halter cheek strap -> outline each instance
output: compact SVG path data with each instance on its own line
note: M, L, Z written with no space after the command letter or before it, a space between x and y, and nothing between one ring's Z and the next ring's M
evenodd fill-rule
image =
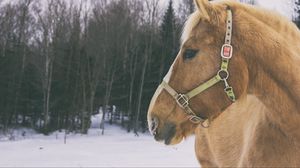
M229 62L232 56L233 52L233 47L231 46L232 30L232 13L230 9L228 9L227 12L226 31L225 42L221 50L221 59L222 57L221 65L220 69L216 75L212 78L191 91L185 94L177 93L169 84L164 81L163 81L159 87L161 87L167 91L176 101L177 103L184 111L188 116L191 122L198 124L201 123L203 127L206 127L203 123L208 120L203 118L196 115L194 111L190 108L189 104L189 100L199 94L203 92L216 84L220 82L223 82L225 87L224 91L229 99L233 102L235 102L236 98L233 89L229 84L227 80L228 80L229 76L228 68L229 66Z

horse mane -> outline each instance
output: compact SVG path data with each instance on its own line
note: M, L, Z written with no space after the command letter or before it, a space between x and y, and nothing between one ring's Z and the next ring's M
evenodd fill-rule
M196 11L190 15L184 25L181 37L181 43L183 44L189 37L193 29L196 27L200 20L201 16L199 12L197 11Z
M288 18L274 11L269 10L261 7L255 7L251 5L245 4L230 0L223 0L225 1L213 2L212 2L214 10L218 11L223 10L224 10L224 6L229 6L233 11L234 13L236 10L238 15L242 12L246 13L253 17L254 17L263 23L267 26L270 27L279 34L284 34L284 38L289 40L297 38L300 39L300 35L299 30L295 24L291 22ZM198 25L201 20L201 15L200 13L197 9L195 12L190 15L185 24L182 33L181 39L182 45L189 37L189 36L194 28ZM300 46L297 44L295 44L295 46ZM218 17L217 14L216 17Z

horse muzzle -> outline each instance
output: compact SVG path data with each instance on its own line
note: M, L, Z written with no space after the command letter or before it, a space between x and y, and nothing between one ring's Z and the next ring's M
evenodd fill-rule
M162 141L167 145L171 144L172 140L176 133L176 125L172 123L168 122L169 123L163 124L160 128L159 125L159 119L155 117L153 117L150 121L149 126L151 134L153 135L155 140L160 142Z

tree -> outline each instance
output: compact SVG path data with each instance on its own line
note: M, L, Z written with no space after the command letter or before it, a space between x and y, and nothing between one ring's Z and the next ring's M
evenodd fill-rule
M1 78L0 91L3 97L3 101L0 101L0 107L2 110L0 114L4 113L1 118L5 120L4 127L12 124L16 125L20 123L25 124L24 110L22 104L27 99L22 92L25 78L24 77L25 70L29 61L28 57L30 54L29 45L30 39L33 33L34 21L33 16L30 10L32 2L31 0L23 0L16 4L7 4L1 7L1 17L1 30L0 32L1 36L0 41L1 51L1 55L0 62L4 65L1 65L0 73ZM21 118L19 117L24 116Z
M0 25L1 23L0 36L1 42L0 73L0 89L2 95L2 99L0 99L1 107L1 121L3 130L6 131L9 126L12 126L13 122L14 115L14 109L16 90L15 84L18 78L18 74L20 62L20 57L15 53L16 33L15 35L17 21L16 20L17 11L16 6L9 4L1 7L1 18Z
M147 127L147 109L151 98L157 86L168 69L173 60L178 48L180 31L183 22L180 18L184 15L177 15L171 1L165 13L160 12L159 0L140 0L116 1L98 0L89 5L86 0L80 3L70 2L66 0L48 0L44 3L34 0L17 0L12 3L3 4L0 8L0 89L2 96L0 103L0 127L5 129L22 125L31 127L46 134L52 131L64 129L77 132L87 133L91 123L91 115L98 113L101 106L104 112L101 127L104 134L104 123L109 117L110 123L114 123L114 111L121 115L122 126L126 126L129 132L132 128L137 136L140 130L145 131ZM191 0L184 2L186 15L192 13Z
M170 66L176 55L179 44L178 41L179 41L178 34L179 34L176 30L177 27L176 22L175 14L172 0L170 0L169 3L168 7L163 17L160 31L162 42L163 40L162 47L162 51L160 63L160 71L159 75L160 77L159 82L160 82Z
M293 18L293 22L298 26L296 27L300 28L300 0L295 0L294 12L295 12L294 16L296 17Z
M50 98L51 100L52 91L54 64L57 55L61 54L58 49L61 45L63 40L65 40L65 35L67 35L66 30L64 27L66 19L66 12L67 8L66 3L62 0L57 1L53 0L48 0L47 9L43 14L40 10L37 10L37 14L39 19L38 23L39 29L42 35L41 38L37 38L37 44L39 45L40 51L36 51L40 53L40 62L38 62L38 65L41 77L43 94L43 130L46 135L50 131L49 129L51 105Z
M17 38L17 52L16 54L21 56L22 58L21 59L20 72L18 73L18 77L16 85L16 89L14 105L14 112L15 116L18 116L18 111L21 109L18 109L21 95L20 94L24 78L23 77L25 69L27 58L27 51L26 40L30 40L28 38L28 32L29 26L32 22L31 21L31 16L29 11L32 0L25 0L21 2L17 8L18 8L18 18L17 31L18 29ZM23 117L23 123L25 119ZM17 119L16 120L18 123Z
M254 5L256 4L256 0L240 0L240 2L245 3L251 4Z
M144 3L146 3L146 8L147 18L144 23L143 21L143 26L147 26L142 33L144 34L145 41L144 45L143 60L141 70L140 79L140 83L138 87L138 91L136 108L135 121L134 132L137 136L138 135L138 131L140 127L140 118L142 111L146 111L142 108L143 102L142 104L142 99L144 95L144 89L146 81L145 82L146 76L146 72L148 67L149 61L153 53L154 46L153 44L155 36L157 22L158 8L158 0L148 0Z
M187 19L189 15L193 13L195 9L194 2L194 0L182 0L179 5L178 13L180 21L181 25L182 23L181 27L182 27L184 23Z

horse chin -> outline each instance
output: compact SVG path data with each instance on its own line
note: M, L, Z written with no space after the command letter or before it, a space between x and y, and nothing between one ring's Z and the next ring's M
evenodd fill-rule
M178 132L182 132L180 133L176 133L169 141L165 140L165 144L168 145L176 145L180 143L185 139L190 136L194 134L195 130L194 132L194 129L191 128L191 130L182 130Z
M161 133L156 135L155 138L158 142L162 142L166 145L175 145L179 143L183 140L184 137L185 136L180 133L182 132L177 130L175 125L173 124L167 123L169 124L166 124Z
M176 145L180 143L181 143L184 138L184 136L180 135L178 135L176 136L169 141L166 141L165 139L165 144L168 145Z

